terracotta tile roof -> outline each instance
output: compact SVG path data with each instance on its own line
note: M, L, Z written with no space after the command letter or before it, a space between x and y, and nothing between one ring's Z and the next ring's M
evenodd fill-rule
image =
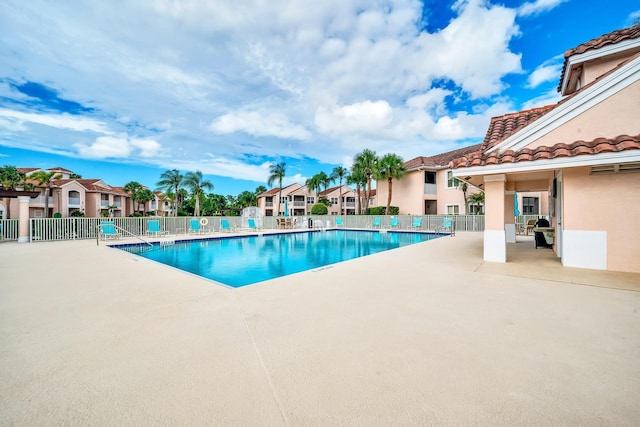
M592 141L577 141L570 144L560 143L550 146L542 146L534 148L524 148L517 151L509 150L502 152L494 151L486 155L477 154L464 158L457 159L450 164L450 168L459 168L522 162L538 160L599 154L607 152L616 152L640 149L640 134L634 136L622 135L612 139L606 138L598 138Z
M481 145L480 151L484 152L493 147L515 133L541 117L553 109L558 104L530 109L492 118L483 142Z
M561 86L565 76L569 58L574 55L581 54L591 50L599 49L605 46L640 37L640 24L634 26L618 30L602 35L584 43L572 49L567 50L564 55L565 59L560 77L560 81L557 89L559 93L562 89Z
M450 162L460 157L468 156L469 154L480 151L481 144L478 144L466 147L428 157L422 156L409 160L403 164L407 170L412 170L421 167L429 167L433 168L440 167L447 167Z
M20 172L24 173L28 173L33 172L39 170L41 170L41 168L27 168L17 167L16 169Z
M73 173L73 171L67 169L62 167L55 167L51 168L48 168L47 171L51 171Z
M326 191L322 191L319 193L319 197L322 197L333 192L334 191L339 190L340 186L333 186L335 187L330 187L325 190ZM344 185L343 186L344 188Z

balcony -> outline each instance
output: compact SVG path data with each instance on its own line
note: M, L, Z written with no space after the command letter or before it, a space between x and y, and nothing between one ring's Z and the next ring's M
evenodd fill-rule
M68 197L68 206L71 207L80 207L81 204L80 199L79 197Z
M30 199L29 204L31 206L44 206L45 204L45 196L41 195L40 195L35 198ZM49 207L53 207L54 203L53 197L49 197L48 203Z
M105 209L108 208L109 204L109 201L107 200L101 200L100 203L100 207L101 209Z
M435 184L424 184L424 194L428 194L433 195L437 194L437 185Z
M268 207L273 207L273 202L265 202L265 206Z
M355 207L355 204L357 204L353 201L348 201L342 206L351 207Z
M303 201L295 201L293 202L294 206L300 206L304 207L305 206L305 202Z
M115 208L121 208L121 202L119 201L115 201L113 205L117 207Z

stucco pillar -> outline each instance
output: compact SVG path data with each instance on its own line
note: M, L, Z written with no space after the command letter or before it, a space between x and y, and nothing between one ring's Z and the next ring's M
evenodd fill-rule
M490 262L506 262L506 245L505 222L505 192L506 176L503 174L492 175L484 176L485 198L485 222L484 241L483 260Z
M25 243L29 242L29 203L31 198L28 196L18 196L19 208L19 232L18 243Z
M506 191L504 198L504 218L506 237L506 243L516 243L516 232L514 211L513 206L514 208L515 192L513 191Z

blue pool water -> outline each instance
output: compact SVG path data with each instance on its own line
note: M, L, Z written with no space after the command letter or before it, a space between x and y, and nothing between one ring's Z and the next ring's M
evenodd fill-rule
M439 236L433 234L419 233L337 230L288 233L259 236L242 236L177 242L169 246L123 245L118 248L233 287L239 287L270 279L325 266L347 260L433 239Z

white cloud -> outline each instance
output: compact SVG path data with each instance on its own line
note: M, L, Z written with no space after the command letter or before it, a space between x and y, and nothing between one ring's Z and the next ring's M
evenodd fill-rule
M113 158L127 158L131 153L132 149L131 145L127 139L108 136L104 136L102 137L98 137L94 142L90 144L76 143L75 145L81 157L98 159Z
M561 73L563 62L563 56L557 56L539 66L528 76L527 87L531 88L535 88L544 83L552 81L557 81Z
M261 137L268 136L272 136L280 138L291 139L306 140L310 138L310 133L302 126L292 124L284 115L275 113L262 114L254 111L250 112L238 112L225 114L215 119L211 124L210 129L217 133L224 134L228 134L236 132L244 132L250 135Z
M131 146L139 149L141 157L146 158L152 157L156 156L160 154L161 145L157 141L148 139L131 139L130 142Z
M569 0L537 0L525 3L518 8L518 15L523 16L527 16L534 15L550 11L550 10Z
M0 109L0 117L4 117L16 120L22 123L30 123L48 126L54 128L65 129L78 132L91 131L101 133L109 133L104 123L88 118L66 114L50 114L28 113L5 109Z
M153 140L137 139L136 138L130 139L126 137L101 136L97 138L91 143L74 143L73 145L81 157L88 158L97 159L128 158L134 153L134 149L138 149L138 155L143 158L150 158L159 155L161 145L157 142Z
M366 147L385 152L396 150L407 158L422 154L434 144L450 145L458 138L483 138L491 113L510 104L506 76L522 79L521 54L509 43L516 37L526 37L517 24L517 14L529 15L558 6L559 1L530 1L517 10L482 0L456 0L452 18L430 33L423 28L424 2L413 0L327 0L318 2L242 1L221 0L216 2L157 0L153 2L125 2L116 8L102 2L48 4L6 0L0 19L4 37L0 40L4 69L17 71L7 79L40 82L58 90L64 97L92 110L82 115L41 113L28 107L28 98L16 92L9 83L0 84L0 95L16 99L15 109L0 109L0 130L24 135L24 141L48 141L37 149L60 150L91 158L124 159L238 178L266 180L267 170L246 160L248 152L260 158L311 158L317 163L341 164ZM528 77L532 88L553 77L554 65L544 63Z
M521 109L524 110L550 105L556 104L560 101L561 97L555 87L547 92L539 96L529 100L523 103Z
M351 134L355 133L370 134L382 131L386 126L390 124L393 118L393 111L390 105L385 101L365 101L340 107L335 105L329 106L319 106L316 112L315 118L315 122L320 132L332 134Z

